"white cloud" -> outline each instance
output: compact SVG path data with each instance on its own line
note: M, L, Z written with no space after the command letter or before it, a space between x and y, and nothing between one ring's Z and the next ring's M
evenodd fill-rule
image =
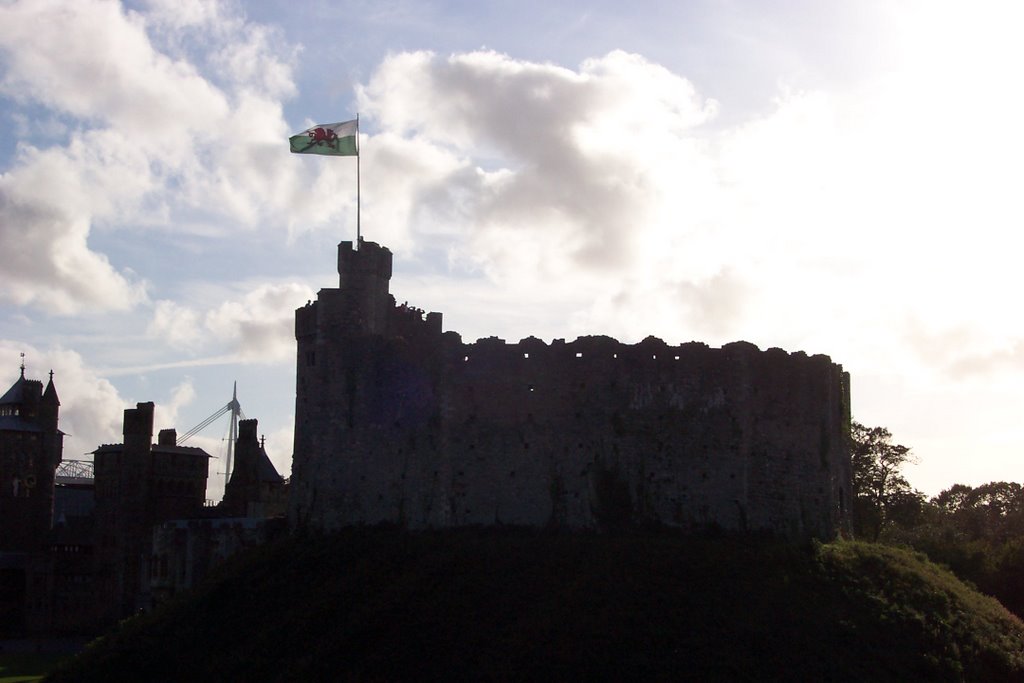
M263 285L248 293L240 300L226 302L219 307L208 311L205 316L204 325L217 339L230 345L243 361L271 362L292 359L294 355L294 321L295 309L315 296L313 290L304 285L293 283Z
M5 226L0 232L0 281L4 299L17 305L37 304L40 308L62 313L69 313L86 309L125 309L146 298L144 284L115 270L104 255L91 251L86 245L89 228L88 217L71 215L52 203L36 203L22 200L9 188L26 178L0 174L0 220Z
M619 52L585 62L578 71L516 60L489 51L441 57L428 53L403 53L386 59L360 93L360 106L388 132L455 153L462 163L435 180L444 189L423 196L425 210L441 216L461 216L466 241L458 256L480 266L493 278L504 279L511 274L550 277L570 270L601 271L622 266L634 253L638 227L657 221L651 212L674 172L694 159L693 129L714 116L716 104L697 95L689 82L640 57ZM368 209L376 202L368 195Z
M698 94L691 82L639 56L618 52L585 61L578 70L526 62L491 52L457 54L447 58L422 52L393 55L383 62L360 93L360 106L384 131L367 142L366 155L388 153L389 164L367 164L379 176L371 186L390 188L386 198L367 192L366 211L385 238L447 248L452 265L485 273L488 279L511 292L554 287L583 293L584 308L564 312L577 332L610 332L628 337L655 321L668 337L700 331L728 335L740 311L735 263L715 250L734 241L737 232L727 221L734 212L711 132L701 127L716 115L717 103ZM513 337L533 333L528 329L496 330Z
M49 108L85 119L108 123L132 136L144 135L147 143L172 153L175 140L167 140L166 134L201 128L207 116L227 113L227 101L190 64L153 51L142 16L124 12L119 3L88 0L71 4L56 2L13 2L0 9L0 46L4 54L6 67L0 86L7 95L18 100L37 102Z
M198 313L188 307L179 305L172 301L166 300L156 301L152 319L147 329L147 335L153 338L158 339L175 348L193 348L200 342L202 336Z
M227 354L209 360L222 363L233 357L238 362L277 362L291 360L294 353L294 311L315 296L314 290L304 284L288 282L256 285L251 285L252 289L239 297L224 302L218 306L202 311L167 300L158 301L154 307L151 320L147 328L147 336L174 348L194 353L214 351Z
M517 295L537 284L579 293L562 313L575 332L605 332L629 338L651 329L672 340L696 338L719 343L742 337L761 344L828 352L851 364L886 362L894 371L913 357L905 349L893 354L882 347L917 315L930 330L956 324L985 330L965 358L986 357L997 334L997 349L1024 337L1024 323L1006 314L1021 286L1014 227L1023 215L1014 189L1024 178L1007 163L1024 151L1018 125L978 130L974 116L1005 120L1008 110L1022 114L1018 95L989 91L990 103L951 99L950 83L916 58L875 79L858 82L853 90L781 91L773 110L737 126L707 128L718 107L683 78L636 55L615 52L586 61L576 70L518 60L488 51L442 57L420 51L389 56L360 91L360 106L384 131L367 142L367 155L378 140L392 158L373 186L399 189L385 198L366 192L367 214L385 205L375 224L384 236L413 251L442 246L454 266L483 271L490 283L508 290L507 309L537 304ZM527 328L494 330L512 339L532 332Z
M286 45L277 31L249 22L219 3L155 3L148 15L124 10L118 2L87 0L70 4L54 2L11 2L0 7L0 94L36 118L41 110L59 123L46 129L23 125L18 157L0 177L0 223L18 227L0 233L0 280L6 301L20 306L37 304L62 313L102 309L124 310L146 300L146 284L90 246L90 234L100 222L108 230L135 231L157 227L188 231L191 222L219 221L228 230L268 223L309 225L328 221L342 209L326 201L294 211L304 191L317 183L318 168L290 159L283 144L289 130L283 119L282 99L294 95L292 71L297 49Z
M467 220L473 218L463 213L458 203L450 201L451 196L463 189L454 183L463 174L472 174L465 159L427 140L405 138L390 132L383 132L364 142L361 151L365 160L363 175L366 190L362 210L365 224L372 227L371 238L398 251L414 252L418 239L444 237L450 238L463 232ZM333 194L325 173L318 187L311 188L307 201L314 205ZM354 198L343 193L334 193L334 200L354 213ZM353 183L343 182L340 187L351 187Z
M154 21L175 29L190 27L201 27L217 25L228 20L224 15L226 8L226 3L221 0L145 0L144 4L147 10L147 15Z
M193 402L196 397L196 393L191 378L187 378L172 389L169 399L165 402L155 403L154 412L154 442L160 430L180 427L179 422L179 411ZM178 431L178 437L182 436L186 430Z

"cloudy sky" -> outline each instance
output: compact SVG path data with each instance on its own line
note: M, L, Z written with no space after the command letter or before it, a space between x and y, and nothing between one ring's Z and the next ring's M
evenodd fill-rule
M399 300L444 313L445 325L471 340L484 336L562 338L604 333L632 343L652 333L673 344L699 339L716 346L735 340L829 355L852 374L854 419L888 427L919 459L905 474L928 495L954 484L1022 479L1024 336L1021 230L1024 225L1024 97L1020 84L1022 5L1012 1L672 0L649 2L280 2L0 0L0 383L13 383L23 352L29 378L55 373L69 460L120 438L122 409L143 400L157 402L157 426L186 431L228 402L235 380L245 415L258 418L274 463L289 473L294 402L293 312L321 288L336 286L336 243L355 238L355 160L288 154L287 137L313 124L361 117L362 232L396 253L392 291ZM191 442L221 456L228 423L223 420ZM213 476L210 497L219 498L223 479Z

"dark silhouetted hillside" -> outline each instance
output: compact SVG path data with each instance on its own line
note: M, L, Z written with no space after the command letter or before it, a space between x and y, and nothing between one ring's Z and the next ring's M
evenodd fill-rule
M193 594L156 613L127 622L47 680L86 681L570 680L887 681L1024 681L1024 625L993 600L979 594L919 555L885 546L849 542L800 547L763 539L648 536L547 535L524 531L452 531L441 533L406 533L390 530L352 530L328 537L292 538L239 557Z

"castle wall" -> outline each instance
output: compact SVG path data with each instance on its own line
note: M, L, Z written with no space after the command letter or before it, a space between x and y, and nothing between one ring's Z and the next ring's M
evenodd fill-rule
M502 524L608 529L653 524L692 529L714 525L737 530L770 530L793 538L830 538L847 524L851 474L846 442L849 420L849 377L826 357L759 349L742 341L715 350L697 342L673 347L652 337L632 346L603 336L546 344L532 337L514 345L492 338L465 345L454 332L440 333L440 316L388 302L369 331L365 314L356 320L346 290L321 290L318 300L297 312L298 357L295 454L290 512L293 524L332 529L351 524L398 523L412 528Z

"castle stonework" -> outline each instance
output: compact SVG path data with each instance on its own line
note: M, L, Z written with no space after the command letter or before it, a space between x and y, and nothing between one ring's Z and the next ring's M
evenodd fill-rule
M23 366L20 377L0 398L0 551L33 552L43 548L52 523L55 491L55 470L62 460L63 434L58 427L59 401L51 375L45 390L41 381L26 379Z
M694 342L673 347L652 336L633 346L600 335L547 344L531 337L512 345L494 337L466 345L456 332L442 332L440 315L397 304L389 292L392 252L372 242L339 244L340 288L320 290L317 300L296 311L297 387L294 460L289 515L292 526L328 530L350 525L393 523L411 528L506 524L577 529L616 529L659 525L689 530L714 527L740 531L766 530L793 539L829 539L849 529L851 473L848 439L850 416L849 375L825 356L760 349L743 341L716 348Z

